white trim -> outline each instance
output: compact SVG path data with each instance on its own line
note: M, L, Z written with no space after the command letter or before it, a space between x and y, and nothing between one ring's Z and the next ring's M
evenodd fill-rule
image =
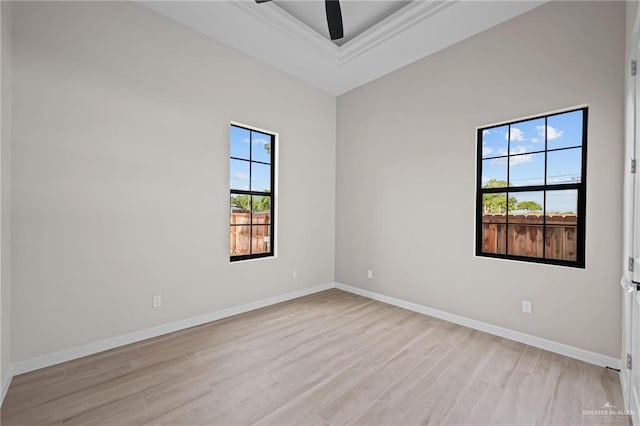
M12 364L12 374L16 375L25 373L97 353L144 340L166 334L247 312L333 288L335 283L328 283L299 290L234 307L229 308L166 324L140 331L95 342L69 349L33 358Z
M538 337L428 307L344 284L332 282L237 306L182 320L136 332L103 340L85 345L37 357L12 364L11 373L2 380L2 399L6 393L13 375L21 374L144 340L258 309L330 289L335 288L423 314L519 342L594 364L619 369L621 364L619 359Z
M329 40L307 26L272 2L262 3L258 9L253 1L232 1L230 3L259 20L263 23L289 37L291 41L299 43L318 54L331 63L336 63L336 58L339 51L339 47Z
M548 1L544 0L482 2L476 1L413 1L341 46L336 45L272 2L258 5L252 0L203 1L195 2L151 0L136 0L136 3L167 17L262 62L297 78L330 94L339 95L526 12Z
M620 368L620 360L612 357L535 336L457 315L425 306L343 284L336 282L336 288L392 305L437 318L508 339L526 344L603 367Z
M636 420L640 417L638 413L639 413L640 409L640 399L638 395L637 396L637 391L635 387L632 386L631 405L631 409L630 407L632 422L635 426L638 426L638 421Z
M315 52L333 65L344 65L380 44L436 15L448 7L455 5L457 0L443 2L412 2L363 32L341 46L338 46L272 2L261 4L258 9L253 2L243 1L233 1L230 3L244 11L263 23L287 36L293 41L301 44Z
M422 2L424 1L413 2L381 21L357 36L340 47L337 52L337 60L340 65L346 64L380 44L417 25L441 12L446 8L453 5L458 1L454 0L446 2Z
M620 369L622 370L619 373L619 378L623 399L625 406L625 410L629 409L630 405L628 397L629 397L627 389L628 389L627 382L628 384L628 370L624 369Z
M0 402L0 407L1 407L6 395L10 385L13 375L11 371L5 376L7 377L2 378Z

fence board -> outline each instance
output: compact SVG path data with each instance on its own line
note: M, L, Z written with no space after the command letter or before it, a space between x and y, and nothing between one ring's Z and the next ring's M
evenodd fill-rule
M230 226L230 255L245 255L270 252L270 212L254 212L252 217L248 211L235 211L231 213L230 221L231 225L241 225L239 226ZM251 227L251 219L253 219L253 223Z
M508 254L532 257L543 257L543 243L546 258L575 261L576 256L577 215L546 215L546 241L543 241L544 235L542 223L543 215L509 215L509 225L505 224L507 217L503 214L489 214L482 217L482 252L486 253L505 254L505 249L508 244Z

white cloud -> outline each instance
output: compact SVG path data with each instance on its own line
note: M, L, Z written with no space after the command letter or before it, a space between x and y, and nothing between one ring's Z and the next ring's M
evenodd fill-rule
M526 163L533 161L533 156L530 154L526 154L524 155L519 155L510 157L510 165L513 166ZM527 152L525 146L516 146L511 149L511 154L523 154ZM497 165L505 165L507 158L499 158L492 161L492 164Z
M564 131L555 128L547 125L547 140L552 140L557 139L563 136ZM543 125L539 125L541 126L536 126L537 131L541 138L545 138L545 126Z
M482 136L485 136L491 133L491 130L489 129L485 129L482 134L484 135Z
M253 139L253 141L252 141L254 146L259 145L263 145L269 143L269 141L265 139Z
M548 140L553 140L562 137L563 133L564 133L562 130L556 129L551 126L547 126L547 136Z
M483 146L482 151L482 155L485 156L490 154L494 151L493 150L492 148Z
M536 143L540 142L539 139L535 138L531 138L531 142Z
M239 172L235 172L232 177L237 180L247 182L249 181L249 177L247 174Z
M528 163L532 161L533 161L533 156L529 154L530 155L520 155L515 157L511 157L510 161L510 165L513 166L520 164Z
M513 141L523 141L525 140L524 136L524 132L520 129L515 127L511 127L510 130L510 140ZM505 135L505 139L508 139L509 137L506 133Z

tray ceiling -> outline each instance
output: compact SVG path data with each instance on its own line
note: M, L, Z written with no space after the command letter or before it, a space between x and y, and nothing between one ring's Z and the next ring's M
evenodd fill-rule
M339 46L328 39L323 2L318 0L302 1L281 0L260 4L250 0L224 0L220 1L141 1L142 5L301 80L334 95L339 95L530 10L542 4L546 0L532 1L384 1L341 0L346 39Z

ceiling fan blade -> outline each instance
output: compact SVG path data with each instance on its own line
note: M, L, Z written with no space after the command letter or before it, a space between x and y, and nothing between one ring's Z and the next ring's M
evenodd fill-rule
M343 24L341 10L339 0L325 0L325 5L328 27L331 40L343 38Z
M272 0L270 0L255 0L257 4L268 2Z

